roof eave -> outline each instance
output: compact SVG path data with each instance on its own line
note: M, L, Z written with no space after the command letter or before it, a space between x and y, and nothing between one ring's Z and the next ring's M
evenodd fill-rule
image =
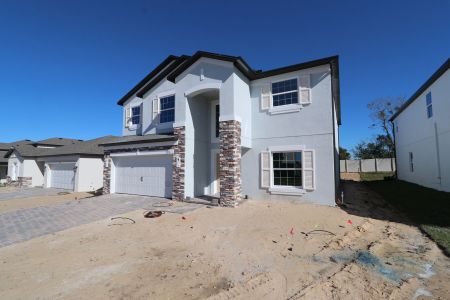
M450 58L448 58L438 69L437 71L433 73L421 87L400 107L389 120L389 121L393 122L395 118L396 118L413 102L424 92L438 79L450 68Z
M168 65L175 60L179 58L178 57L173 55L169 55L168 57L153 70L148 74L135 86L117 102L117 104L122 106L127 100L137 92L150 80L154 77L160 72Z
M108 147L114 146L118 146L130 144L134 144L153 143L157 142L176 141L178 137L172 136L171 137L167 137L155 139L148 140L142 139L143 140L138 140L118 142L111 142L100 144L98 145Z

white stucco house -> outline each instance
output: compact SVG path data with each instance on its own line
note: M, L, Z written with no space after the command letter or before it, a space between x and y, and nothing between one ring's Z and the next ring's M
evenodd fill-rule
M182 201L188 198L207 196L218 197L222 206L236 206L243 198L306 201L334 206L339 190L339 161L338 157L340 110L338 56L330 57L265 71L254 70L240 57L199 51L192 56L170 56L118 101L123 108L123 136L103 144L105 152L104 192L148 195L164 197Z
M59 188L77 192L84 191L95 191L103 187L103 149L99 144L116 137L110 136L85 141L59 138L54 138L42 141L13 146L5 155L8 159L9 168L8 169L9 180L13 182L17 180L20 186L37 186Z
M450 58L431 76L391 118L394 125L395 147L397 167L397 175L399 179L435 189L450 192L450 69Z
M7 182L8 170L8 160L5 156L10 149L15 145L32 143L32 141L28 140L22 140L18 141L9 143L0 143L0 183L3 184Z

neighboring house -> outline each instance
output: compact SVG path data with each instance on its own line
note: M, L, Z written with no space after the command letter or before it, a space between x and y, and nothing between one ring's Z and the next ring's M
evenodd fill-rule
M115 136L107 136L98 138L47 150L36 158L37 164L44 164L44 175L43 186L47 188L51 187L56 188L60 188L70 190L77 192L86 191L95 191L103 187L103 149L99 144L110 141Z
M450 57L410 98L391 118L394 125L395 143L397 170L397 175L399 179L439 190L450 192L450 70Z
M10 143L0 143L0 183L4 183L7 181L8 169L8 158L4 157L9 150L13 145L16 145L24 143L31 143L31 141L29 140L23 140L19 141Z
M336 56L265 71L255 71L240 57L198 51L194 56L170 56L166 59L131 90L117 103L123 107L123 136L105 144L105 166L104 193L122 193L147 195L171 198L182 201L189 197L213 196L220 197L221 205L234 206L244 197L259 199L289 199L333 205L339 192L339 160L338 156L340 115L338 56Z
M42 186L44 182L44 162L36 160L38 158L53 149L82 142L79 140L60 138L52 138L50 139L35 142L31 141L26 141L19 143L12 143L10 148L3 157L8 159L8 170L7 179L14 184L21 186Z

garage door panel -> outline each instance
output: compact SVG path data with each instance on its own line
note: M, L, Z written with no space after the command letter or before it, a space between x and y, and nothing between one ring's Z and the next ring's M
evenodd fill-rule
M75 173L74 169L75 167L75 163L61 163L57 164L49 164L50 170L50 187L57 188L73 190L74 189Z
M154 196L171 198L172 189L172 157L168 155L162 156L125 157L114 158L115 170L116 193L121 193Z

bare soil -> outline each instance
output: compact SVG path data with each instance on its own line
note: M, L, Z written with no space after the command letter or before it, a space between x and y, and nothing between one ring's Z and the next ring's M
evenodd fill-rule
M376 195L359 183L346 183L345 209L307 204L249 201L237 208L205 208L183 215L167 213L158 218L150 219L143 218L143 210L122 215L134 219L136 223L107 219L9 246L0 249L0 299L205 299L326 299L446 299L450 293L450 260L424 235L400 216L393 216L392 210ZM325 230L331 232L317 231L304 235L311 230Z
M84 198L92 197L93 195L87 192L74 192L61 195L43 196L35 197L21 198L8 200L4 200L0 201L0 213L3 213L21 209L43 206L51 204L62 203L73 200L77 201Z

